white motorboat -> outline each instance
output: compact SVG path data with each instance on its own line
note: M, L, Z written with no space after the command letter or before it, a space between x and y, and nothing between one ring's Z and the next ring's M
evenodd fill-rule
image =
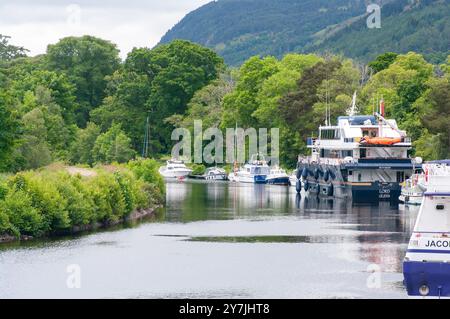
M411 237L403 264L404 281L409 296L421 298L450 298L450 207L450 167L446 164L423 164L427 187L417 219L414 230Z
M401 194L399 198L400 203L407 205L421 205L424 193L426 189L424 185L424 174L416 174L406 181L402 187Z
M277 185L290 185L290 178L288 174L287 174L285 170L277 166L276 166L271 169L269 174L266 179L268 184Z
M166 166L162 166L159 170L159 172L164 178L169 179L183 179L190 175L193 171L187 167L184 163L183 161L177 160L168 160Z
M230 173L228 177L230 181L244 183L267 184L267 177L270 173L270 168L267 164L263 156L257 155L253 155L249 163L246 164L238 170L235 164L235 172Z
M211 167L213 168L208 168L203 176L205 180L219 180L224 181L228 179L228 178L227 174L225 170L217 167Z

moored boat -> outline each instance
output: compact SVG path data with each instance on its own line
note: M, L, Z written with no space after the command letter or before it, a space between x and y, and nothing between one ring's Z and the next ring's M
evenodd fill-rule
M167 161L166 166L162 166L159 170L159 172L164 178L169 179L183 179L189 176L192 172L192 170L187 167L184 163L183 161L177 160L172 160L174 159Z
M267 184L267 177L270 173L270 168L262 155L257 154L252 156L250 162L239 168L235 165L235 169L234 172L230 173L228 177L230 181L244 183Z
M277 185L290 185L290 178L288 174L287 174L285 170L277 166L276 166L271 169L269 174L267 177L267 182L268 184Z
M408 247L406 255L403 263L404 282L409 296L427 298L431 297L436 298L450 297L450 182L450 166L443 164L424 164L424 170L428 172L426 176L427 182L427 188Z
M414 174L410 179L406 180L404 184L402 185L401 194L399 197L399 202L408 205L421 205L424 193L426 189L424 185L420 182L424 179L424 174Z
M223 181L228 180L228 176L225 170L217 167L211 167L213 168L208 168L205 172L204 176L203 174L205 180L216 180Z
M385 119L383 111L371 115L358 115L342 116L338 118L337 125L331 125L328 119L326 125L319 127L319 136L315 138L309 138L307 143L312 155L306 157L299 157L297 168L297 176L301 176L305 191L322 196L330 196L342 198L349 198L356 202L364 202L377 203L381 201L389 201L397 204L401 193L401 184L415 173L420 172L422 159L418 158L414 159L408 157L408 152L412 147L411 141L406 132L399 129L394 119ZM382 103L379 110L384 110L384 104Z

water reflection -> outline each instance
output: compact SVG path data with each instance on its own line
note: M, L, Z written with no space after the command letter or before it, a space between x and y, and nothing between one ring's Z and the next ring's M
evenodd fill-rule
M166 206L158 211L157 217L145 222L81 236L0 246L0 298L23 297L124 298L189 298L193 297L210 298L366 298L405 298L406 294L402 286L401 262L418 212L418 207L364 206L354 206L350 201L325 199L305 195L299 196L292 187L244 184L190 182L169 182L167 186ZM66 267L70 264L80 264L83 270L83 290L69 290L66 286ZM379 265L383 273L381 289L369 289L366 284L368 275L367 267L372 264Z
M169 220L187 222L216 219L223 220L242 218L249 218L258 219L274 216L295 216L302 219L322 219L327 220L329 229L353 231L357 233L341 235L317 236L282 236L275 234L268 236L206 236L188 237L183 240L195 242L234 243L320 243L339 244L343 254L348 258L379 265L384 272L394 272L401 273L402 267L402 262L418 211L418 207L394 207L387 203L383 202L378 205L354 205L351 201L340 199L330 199L313 196L296 194L294 188L278 186L241 184L215 183L207 186L203 183L174 183L168 185L168 194L179 193L175 202L173 195L168 195L168 204ZM358 244L356 250L354 245L348 244Z

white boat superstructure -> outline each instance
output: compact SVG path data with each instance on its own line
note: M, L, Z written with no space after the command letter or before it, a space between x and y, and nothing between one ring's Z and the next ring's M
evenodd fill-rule
M244 166L238 169L236 165L234 172L230 173L228 177L230 181L244 183L248 183L263 184L267 183L267 177L270 173L270 168L265 160L263 156L257 155L253 155L249 163L245 164Z
M409 158L408 153L412 146L411 141L405 131L400 130L394 119L386 119L383 112L370 115L340 116L337 121L337 125L330 125L330 121L324 126L319 127L319 137L308 138L308 146L311 150L311 155L307 157L299 157L297 168L298 176L302 176L302 181L306 191L325 196L333 196L343 198L351 198L355 201L374 202L385 201L398 201L401 190L400 184L412 176L416 169L420 170L421 158L413 159Z
M205 180L227 180L227 174L225 170L217 167L211 167L213 168L208 168L205 172L204 176Z
M443 164L424 164L426 189L414 230L409 243L403 266L406 287L410 296L417 297L450 297L450 166Z
M279 185L289 185L290 183L290 178L288 174L287 174L285 170L277 166L274 166L274 167L270 169L270 173L267 177L267 182L268 184Z
M162 166L159 170L159 172L164 178L169 179L181 179L185 178L191 174L192 170L187 167L184 163L183 161L177 160L171 160L167 161L166 166Z

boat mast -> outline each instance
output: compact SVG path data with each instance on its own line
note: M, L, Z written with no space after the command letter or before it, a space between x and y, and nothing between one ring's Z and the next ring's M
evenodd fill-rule
M148 157L149 145L150 133L149 116L147 116L145 128L144 144L143 145L142 156L143 158L147 158Z

